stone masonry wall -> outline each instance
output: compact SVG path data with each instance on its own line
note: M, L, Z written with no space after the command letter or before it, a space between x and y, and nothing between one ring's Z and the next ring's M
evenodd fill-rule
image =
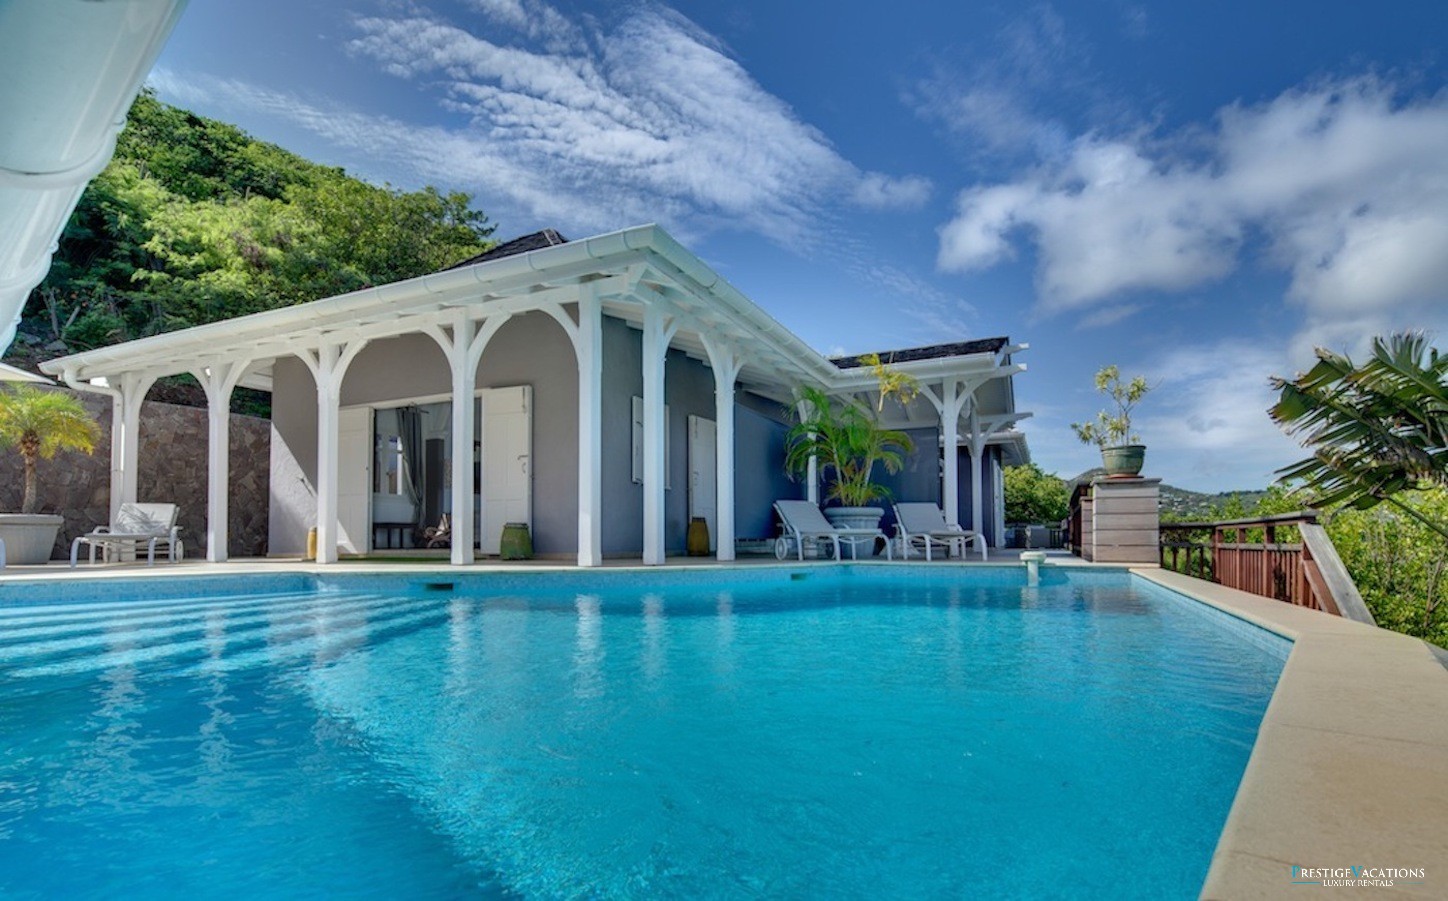
M207 410L147 401L141 411L138 501L177 503L186 557L205 555L207 476ZM60 513L66 520L52 552L52 559L68 559L71 539L109 521L111 405L109 397L83 392L79 396L98 424L101 434L93 455L65 452L38 464L39 513ZM229 554L233 556L264 556L267 552L270 423L263 419L232 414L230 432ZM23 463L14 449L0 452L0 511L19 511L23 489Z

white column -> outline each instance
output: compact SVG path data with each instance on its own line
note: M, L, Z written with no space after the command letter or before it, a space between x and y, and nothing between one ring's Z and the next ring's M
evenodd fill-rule
M734 461L735 439L735 384L741 364L736 354L728 347L706 338L704 342L714 376L716 411L716 560L731 561L735 559L735 470Z
M119 395L113 404L111 522L115 522L121 503L136 503L138 496L139 432L142 407L146 394L156 380L154 376L138 373L127 373L120 378L120 384L116 385Z
M317 462L317 564L335 563L338 558L339 525L338 520L338 459L340 390L343 372L340 363L341 348L334 343L319 347L314 375L316 382L318 411Z
M808 461L806 474L807 490L806 499L817 507L820 503L819 486L818 459L816 455L811 455ZM800 401L797 406L799 417L803 420L812 414L811 405L804 401Z
M960 408L958 401L958 383L953 377L947 377L943 383L940 411L940 418L943 488L943 510L947 524L959 524L959 484L958 431Z
M665 563L665 430L667 426L664 415L665 367L668 345L673 329L659 305L650 302L645 308L642 342L643 416L643 561L647 566Z
M212 562L225 562L228 558L229 528L229 402L235 387L248 364L242 362L220 364L193 374L204 388L208 403L208 450L207 561Z
M585 288L581 291L578 309L578 339L576 345L579 384L578 479L578 565L583 566L600 566L602 562L601 542L602 520L601 476L602 390L602 344L601 305L595 289Z
M984 561L987 555L984 531L982 487L982 469L984 461L985 438L980 432L978 415L973 406L970 418L971 490L971 504L972 508L971 529L977 532L975 542Z
M474 560L474 523L475 511L474 492L475 390L476 364L472 365L471 347L476 328L475 323L463 316L453 323L453 348L449 355L452 380L452 524L451 563L455 565L471 564Z

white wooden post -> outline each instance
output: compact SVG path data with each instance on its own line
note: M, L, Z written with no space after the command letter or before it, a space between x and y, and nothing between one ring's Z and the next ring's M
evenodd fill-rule
M335 563L338 558L339 524L338 520L340 391L347 367L367 343L366 339L358 339L346 344L324 343L314 352L304 351L298 355L312 372L317 390L318 417L317 496L317 564Z
M602 338L601 305L595 289L586 287L581 291L578 309L578 334L576 345L579 384L578 483L578 565L583 566L600 566L602 562L601 537L602 524L601 469L602 447Z
M976 532L975 542L983 560L987 558L987 549L984 532L982 486L982 470L984 459L985 436L980 432L978 412L973 402L970 417L971 490L972 494L971 502L972 510L971 529Z
M947 524L959 524L959 487L958 430L960 407L958 400L958 384L955 378L947 377L942 386L941 405L939 411L940 421L943 485L943 510Z
M669 342L676 327L659 304L648 301L645 308L642 348L643 403L643 561L647 566L665 563L665 428L665 365Z
M806 475L807 500L818 507L820 502L819 491L819 483L818 460L817 456L812 454L808 460ZM798 401L797 406L798 415L802 421L813 413L812 405L805 401Z
M319 347L315 374L318 408L317 509L317 546L316 563L329 564L337 561L339 532L338 513L338 438L341 375L338 371L340 352L339 345L330 344Z
M139 431L142 406L147 393L156 380L155 376L142 373L125 373L115 387L119 392L113 403L112 454L111 521L116 522L121 504L137 502L138 497Z
M705 337L704 342L714 376L716 413L716 560L731 561L735 559L735 474L734 470L735 384L742 363L731 348Z
M454 565L466 565L474 562L475 520L479 509L474 475L473 452L476 433L476 374L484 348L512 315L507 313L492 316L479 324L462 312L450 323L451 335L434 324L421 330L434 340L446 354L451 375L452 395L452 444L451 541L450 562Z
M452 386L452 437L451 546L450 560L453 565L464 565L474 562L474 518L475 514L474 489L475 396L476 370L468 366L470 356L468 352L477 328L472 320L460 315L452 326L452 349L449 356Z
M245 361L222 364L192 373L205 390L208 406L207 562L225 562L228 558L229 528L229 402L235 387L250 364Z

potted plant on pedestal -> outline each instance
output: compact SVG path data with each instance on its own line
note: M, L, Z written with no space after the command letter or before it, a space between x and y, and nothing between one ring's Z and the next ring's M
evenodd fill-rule
M21 510L19 514L0 514L0 539L5 542L8 562L16 564L43 564L49 560L56 534L65 520L60 515L38 515L37 462L42 457L49 459L61 450L76 450L91 454L100 433L96 424L79 400L70 394L21 385L8 390L0 390L0 448L16 447L24 459L24 483Z
M800 476L808 473L811 458L816 459L819 473L827 482L827 499L838 500L841 506L825 508L825 514L835 526L857 528L877 528L885 510L873 503L889 499L889 490L871 479L877 463L890 473L899 472L913 443L905 432L881 428L871 410L850 401L835 401L818 388L806 387L796 391L796 403L792 411L797 421L786 437L786 467L792 475Z
M1071 424L1071 428L1083 443L1096 444L1101 451L1103 464L1108 477L1132 477L1139 474L1144 464L1145 446L1140 443L1140 438L1132 431L1131 412L1151 388L1143 377L1138 376L1124 383L1117 366L1111 365L1101 369L1095 376L1095 388L1113 400L1116 407L1115 413L1101 410L1094 421Z

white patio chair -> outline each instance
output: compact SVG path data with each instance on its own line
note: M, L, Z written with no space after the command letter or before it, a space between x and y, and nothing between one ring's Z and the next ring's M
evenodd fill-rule
M978 539L978 533L947 522L939 506L932 502L907 502L895 504L897 539L900 543L903 558L908 559L912 548L923 549L927 561L932 561L932 549L937 546L944 548L948 557L952 552L961 558L965 558L967 542ZM984 542L979 542L982 560L986 559L986 550Z
M77 567L79 550L82 544L89 545L89 562L95 564L97 546L102 548L105 559L112 553L133 549L138 552L142 544L146 545L148 565L154 565L156 548L160 546L166 549L170 561L175 562L183 557L184 549L179 536L180 527L175 524L179 511L175 504L127 504L122 504L114 523L108 527L102 526L85 535L77 537L72 544L70 564L72 568Z
M805 541L809 539L830 541L833 545L833 556L836 561L842 560L840 547L842 538L851 545L852 558L858 559L858 544L867 538L872 548L876 538L884 539L887 557L893 559L890 543L884 532L877 528L837 528L826 519L818 506L808 500L781 500L775 502L774 507L781 520L780 525L781 534L775 541L775 553L778 560L787 559L792 543L798 559L802 561Z

